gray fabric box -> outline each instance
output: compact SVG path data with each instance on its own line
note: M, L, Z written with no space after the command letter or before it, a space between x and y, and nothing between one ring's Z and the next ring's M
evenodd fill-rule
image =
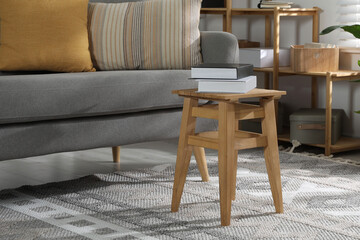
M325 144L325 125L326 113L325 109L300 109L300 110L290 115L290 140L296 140L304 144ZM331 138L332 144L335 144L341 136L342 132L342 117L345 112L341 109L332 109L332 134Z

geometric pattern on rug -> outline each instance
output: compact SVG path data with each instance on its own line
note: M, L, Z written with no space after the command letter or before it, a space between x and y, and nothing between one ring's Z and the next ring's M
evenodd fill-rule
M280 154L283 196L284 200L284 214L276 214L274 208L263 156L263 150L239 151L236 200L232 202L231 225L227 227L220 227L220 216L217 156L207 156L210 178L210 182L202 182L194 160L191 163L179 211L175 213L170 212L174 166L163 165L148 169L129 171L122 171L112 174L99 174L74 180L35 186L26 186L13 190L0 191L0 239L166 239L360 239L360 167L326 160L320 158L282 152Z

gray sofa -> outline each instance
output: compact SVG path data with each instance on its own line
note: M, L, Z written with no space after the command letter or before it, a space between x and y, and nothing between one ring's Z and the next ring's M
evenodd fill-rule
M136 70L134 71L106 71L75 73L50 73L0 72L0 160L7 160L67 151L73 151L103 147L111 147L140 142L171 138L178 136L180 127L182 99L172 94L170 90L196 87L196 82L189 80L190 70ZM201 48L204 62L218 62L233 63L238 61L237 38L231 34L222 32L201 32ZM203 130L216 128L216 122L205 120L198 122L198 127Z

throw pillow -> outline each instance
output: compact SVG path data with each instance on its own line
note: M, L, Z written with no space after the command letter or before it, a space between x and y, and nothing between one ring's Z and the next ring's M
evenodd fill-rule
M198 27L199 23L200 15L201 0L151 0L153 1L118 3L119 4L91 3L89 9L89 32L90 46L93 62L96 67L101 70L142 69L188 69L192 66L201 63L202 59L200 49L200 32Z
M0 71L45 71L68 72L93 71L89 48L87 26L87 20L88 0L0 0Z

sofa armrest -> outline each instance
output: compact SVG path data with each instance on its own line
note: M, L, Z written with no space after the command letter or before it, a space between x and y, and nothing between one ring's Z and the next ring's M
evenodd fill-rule
M215 31L201 31L201 49L204 63L239 63L239 53L238 42L237 38L233 34L225 32Z

